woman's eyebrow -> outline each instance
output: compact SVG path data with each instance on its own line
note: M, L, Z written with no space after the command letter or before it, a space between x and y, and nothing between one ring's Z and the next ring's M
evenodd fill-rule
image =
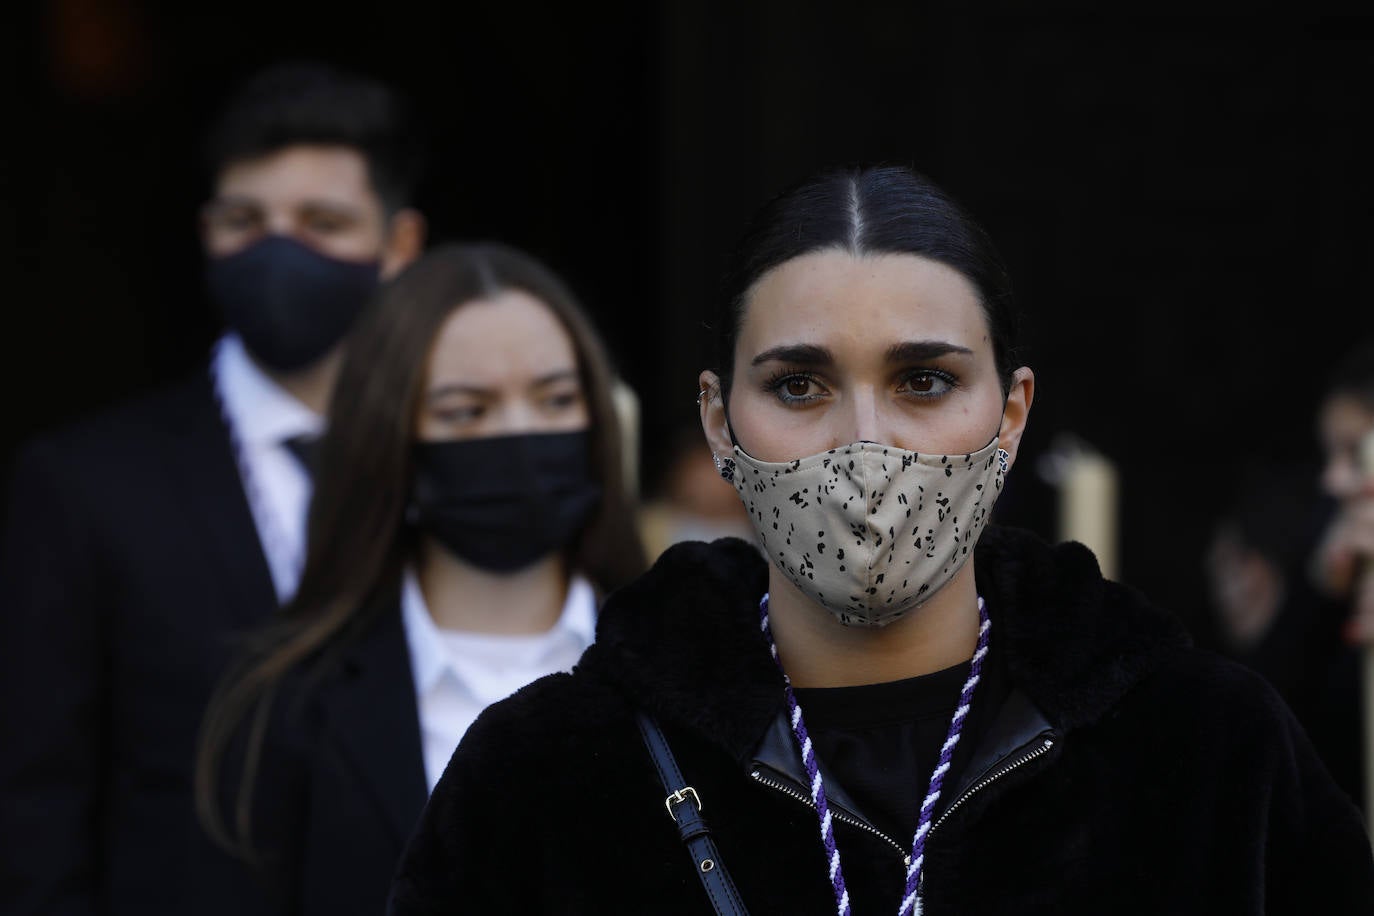
M965 355L972 355L973 351L968 348L943 341L909 341L896 344L889 348L885 355L886 362L899 363L929 360L952 354Z
M553 371L540 376L533 381L531 387L539 387L544 386L569 379L578 380L578 371L574 368L568 369L562 369Z
M833 355L826 347L808 344L795 344L774 347L760 353L751 360L751 365L756 366L771 361L785 362L806 365L827 365L833 363Z
M489 389L478 386L462 384L454 382L441 384L428 391L426 395L427 400L432 401L438 400L451 395L464 395L480 397L491 393Z
M426 393L427 400L434 401L452 395L463 395L477 397L489 396L492 392L491 388L459 382L447 382L436 386ZM545 386L568 379L578 379L578 373L575 368L555 370L540 376L530 383L530 387L535 388Z

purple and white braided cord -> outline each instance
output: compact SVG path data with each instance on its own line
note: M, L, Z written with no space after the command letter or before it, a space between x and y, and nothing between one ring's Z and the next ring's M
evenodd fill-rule
M849 897L842 872L839 852L834 837L832 821L812 742L806 730L801 711L788 677L782 667L771 631L768 612L768 593L760 602L761 628L769 643L771 654L783 675L785 696L788 704L790 721L810 782L810 792L817 811L822 842L826 851L830 879L837 904L838 916L851 916Z
M960 739L963 725L969 711L974 691L981 675L981 667L988 651L990 623L983 598L979 595L978 604L980 623L977 646L971 660L969 674L962 688L958 705L952 717L945 742L942 746L938 762L932 774L927 794L922 804L908 869L906 886L898 916L905 916L909 913L920 916L919 886L927 836L931 827L935 804L941 794L944 778L950 768L954 750Z
M984 601L980 595L978 602L980 624L976 650L971 661L969 674L964 684L921 809L907 873L906 886L898 916L921 916L919 890L926 838L930 830L933 812L971 705L973 694L981 674L981 667L988 650L990 623ZM783 669L771 631L768 610L769 595L765 594L760 603L761 629L768 642L773 659L782 672L791 726L808 775L812 800L817 810L822 842L826 851L830 878L839 916L850 916L851 910L822 779L815 756L813 745L805 726L801 710L788 677Z

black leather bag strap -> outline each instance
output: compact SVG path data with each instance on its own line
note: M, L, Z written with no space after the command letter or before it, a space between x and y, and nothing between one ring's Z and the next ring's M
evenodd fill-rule
M722 916L747 916L747 911L721 859L701 813L701 800L695 789L686 784L664 735L654 719L643 712L637 714L638 725L667 795L665 802L668 814L672 817L692 858L694 866L716 913Z

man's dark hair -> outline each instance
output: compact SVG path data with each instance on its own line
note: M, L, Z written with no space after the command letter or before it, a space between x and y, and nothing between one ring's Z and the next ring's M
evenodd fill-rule
M204 148L205 162L212 180L231 164L264 156L296 144L340 145L358 150L366 160L371 181L388 213L411 204L423 165L423 140L409 103L392 88L376 80L310 60L278 63L254 73L236 88L207 131Z

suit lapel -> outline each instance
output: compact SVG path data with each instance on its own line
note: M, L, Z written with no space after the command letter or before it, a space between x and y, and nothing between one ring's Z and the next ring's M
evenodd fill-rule
M275 589L242 484L228 433L215 402L208 376L204 375L187 386L179 433L167 461L168 479L176 482L199 529L199 541L205 545L213 563L224 572L222 583L235 599L228 602L234 623L247 626L264 620L278 605Z
M321 700L326 716L325 727L337 740L343 753L386 814L400 844L408 839L427 799L428 791L425 777L414 685L397 595L392 593L390 602L357 643L344 663L343 677L321 692Z

